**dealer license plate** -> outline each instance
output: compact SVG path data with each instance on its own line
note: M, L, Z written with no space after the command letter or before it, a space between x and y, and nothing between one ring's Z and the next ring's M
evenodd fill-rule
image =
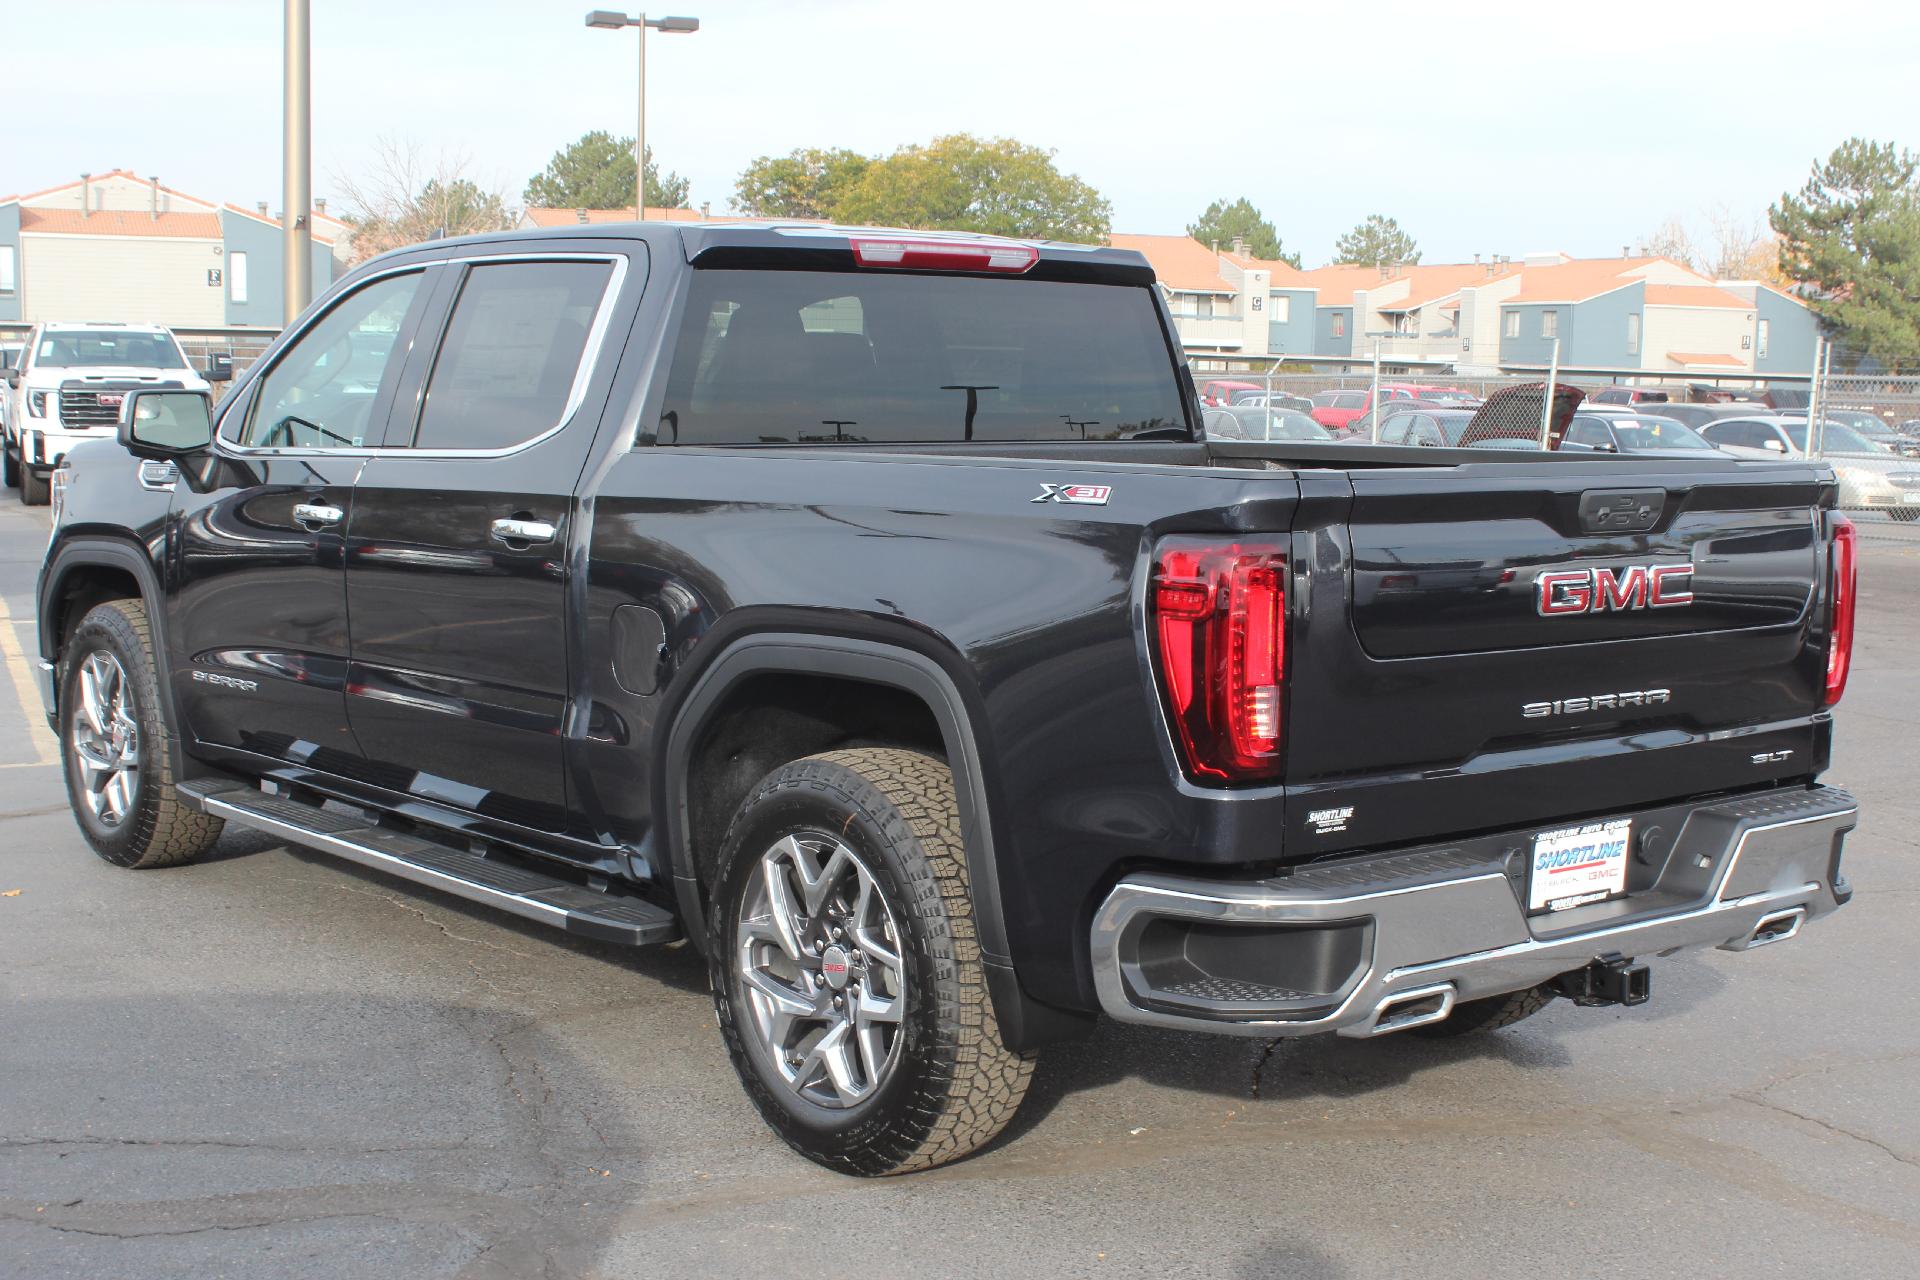
M1631 818L1597 821L1540 833L1534 836L1529 876L1529 912L1559 911L1624 894L1626 887L1627 861L1631 840Z

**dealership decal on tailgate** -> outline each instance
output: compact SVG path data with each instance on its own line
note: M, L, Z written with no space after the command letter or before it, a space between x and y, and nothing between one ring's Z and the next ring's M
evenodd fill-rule
M1626 885L1627 857L1632 826L1630 819L1612 819L1541 833L1534 837L1530 874L1529 911L1563 910L1624 893Z

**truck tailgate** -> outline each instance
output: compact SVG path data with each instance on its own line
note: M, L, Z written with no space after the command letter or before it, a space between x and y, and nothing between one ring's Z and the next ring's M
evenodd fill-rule
M1824 530L1832 484L1818 468L1730 462L1588 467L1544 463L1350 472L1346 504L1327 481L1302 480L1326 500L1304 502L1294 541L1296 602L1286 736L1290 859L1529 822L1604 816L1624 808L1810 776L1826 764Z

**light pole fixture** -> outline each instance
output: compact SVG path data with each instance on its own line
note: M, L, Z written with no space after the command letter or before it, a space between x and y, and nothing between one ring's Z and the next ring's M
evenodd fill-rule
M644 220L645 205L644 172L646 153L645 128L645 110L646 30L650 28L666 33L689 34L699 30L699 19L689 17L667 17L649 20L644 13L630 16L621 11L594 10L587 13L584 24L590 28L617 30L632 27L638 29L638 102L636 148L636 212L639 220Z

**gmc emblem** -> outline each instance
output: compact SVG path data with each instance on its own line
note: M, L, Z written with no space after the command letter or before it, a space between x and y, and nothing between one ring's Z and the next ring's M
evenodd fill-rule
M1692 564L1629 566L1616 570L1605 568L1546 571L1537 577L1536 608L1543 617L1686 606L1695 602L1690 583L1694 568Z

